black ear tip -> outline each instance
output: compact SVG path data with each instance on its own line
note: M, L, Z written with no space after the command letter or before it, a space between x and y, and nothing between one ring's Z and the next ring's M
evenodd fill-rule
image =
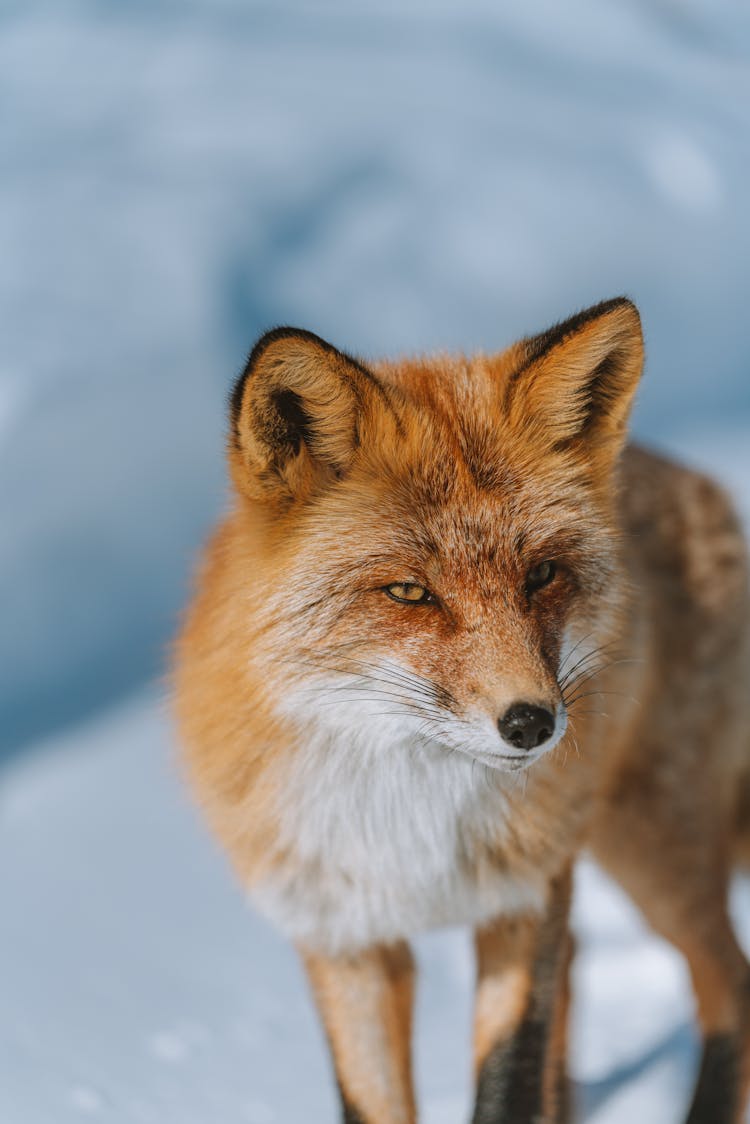
M228 405L230 424L232 433L236 435L236 429L238 420L240 413L245 384L248 372L248 365L246 364L240 375L236 377L232 384L228 398Z
M257 341L252 349L242 372L234 382L229 395L229 415L232 435L236 438L238 421L241 413L245 387L260 360L269 347L282 340L295 339L302 342L324 354L342 361L373 385L377 385L373 375L362 362L346 352L340 350L312 331L289 326L281 326L266 331Z
M644 334L642 321L639 309L633 300L624 296L607 303L611 306L611 311L617 314L617 330L624 340L627 340L629 345L635 345L639 340L642 347Z
M640 315L634 301L627 296L621 295L595 304L554 325L539 335L528 337L525 341L525 360L520 370L524 369L568 337L574 334L587 325L605 316L618 311L631 317L640 330Z
M582 326L603 316L619 311L632 315L640 321L640 313L634 301L628 295L621 295L602 301L581 311L572 317L566 323Z
M235 380L229 393L229 415L231 428L235 433L241 409L245 386L259 360L268 347L283 339L298 338L329 351L335 350L332 346L314 333L307 330L290 326L280 326L268 330L260 336L254 345L240 374Z
M641 318L639 309L635 301L626 295L622 295L609 301L603 302L605 312L618 309L631 315L640 323Z

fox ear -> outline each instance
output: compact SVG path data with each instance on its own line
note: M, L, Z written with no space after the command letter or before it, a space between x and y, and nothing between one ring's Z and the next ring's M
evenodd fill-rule
M626 298L616 298L593 307L535 337L523 341L518 345L519 364L509 379L509 404L511 422L520 425L529 424L544 431L548 440L557 448L584 446L589 459L613 461L625 440L626 424L643 365L643 341L639 314L634 304Z
M305 496L318 484L345 474L359 443L359 418L377 381L363 366L310 332L282 327L266 334L258 341L234 389L231 401L230 463L235 483L241 491L256 498L284 496L289 499Z

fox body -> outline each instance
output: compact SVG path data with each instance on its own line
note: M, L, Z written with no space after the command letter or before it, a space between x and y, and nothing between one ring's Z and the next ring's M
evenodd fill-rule
M726 918L726 883L750 804L748 585L744 541L726 496L705 478L625 443L626 422L643 364L639 316L630 301L617 298L495 355L362 364L306 332L282 328L260 339L233 394L228 454L236 502L210 545L176 653L176 706L191 783L255 903L300 949L330 1042L347 1121L367 1124L410 1124L415 1118L409 1056L412 969L407 940L425 928L459 922L476 928L476 1123L563 1121L567 1111L564 1070L571 862L584 843L630 892L651 923L686 955L693 976L706 1050L688 1121L734 1124L741 1116L750 1059L750 973Z

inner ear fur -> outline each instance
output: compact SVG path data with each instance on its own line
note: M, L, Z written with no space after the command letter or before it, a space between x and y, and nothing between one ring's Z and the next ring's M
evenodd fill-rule
M308 493L316 484L344 475L359 445L363 413L368 409L373 395L384 392L371 373L363 365L310 332L293 328L278 328L260 338L233 390L231 401L230 460L234 479L241 491L256 497L282 492L291 498Z
M591 307L537 336L523 341L519 346L519 364L509 380L509 410L512 422L541 430L551 444L559 448L585 444L587 455L614 457L624 442L628 417L643 367L643 340L639 312L629 299L621 297Z

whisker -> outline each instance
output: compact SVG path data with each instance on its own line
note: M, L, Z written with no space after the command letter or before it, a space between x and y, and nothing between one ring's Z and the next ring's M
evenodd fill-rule
M575 654L576 650L594 634L592 630L579 640L566 655L559 669L559 673L562 673L566 662Z
M574 681L565 684L561 691L563 697L563 701L567 703L567 692L575 691L597 675L613 667L630 663L642 662L632 658L627 657L610 660L597 667L586 670L581 674L576 677Z
M610 715L603 711L591 708L581 710L577 708L574 714L569 710L570 717L573 718L595 716L603 717L609 719Z
M416 696L426 702L454 711L457 707L456 701L447 689L415 673L381 664L375 664L364 660L346 659L337 665L317 658L292 661L300 665L329 671L335 674L349 674L356 675L371 682L380 683L385 686L405 689L409 695Z
M626 693L613 690L599 689L591 691L580 692L566 704L570 708L580 699L597 695L618 697L630 701L639 706L641 705L640 700L635 697Z
M560 682L561 689L566 690L586 676L596 674L600 671L617 663L618 653L612 652L609 657L603 658L607 649L600 649L591 653L580 661Z
M433 717L429 712L417 706L405 702L402 708L395 708L388 711L380 710L372 711L373 715L377 715L388 714L392 716L409 716L413 715L421 717ZM353 698L350 701L371 703L376 704L382 700L377 696L360 695ZM337 699L324 699L318 704L322 708L327 708L341 705L341 700Z
M574 677L578 669L611 649L613 645L600 645L585 654L563 674L558 676L560 684L568 682Z

